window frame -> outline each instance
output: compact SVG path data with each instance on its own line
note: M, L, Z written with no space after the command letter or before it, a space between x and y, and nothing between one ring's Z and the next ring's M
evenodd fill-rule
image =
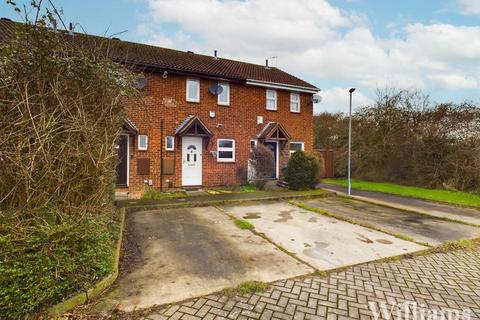
M147 151L148 149L148 135L143 134L139 134L137 138L137 142L138 146L137 149L140 151ZM141 144L141 137L145 137L145 146L144 148Z
M258 140L256 139L250 139L250 152L253 152L253 148L256 148L258 144ZM252 146L252 142L254 142L254 145L252 149Z
M219 138L221 139L217 139L217 162L231 162L229 163L235 162L235 139ZM232 158L220 158L220 153L221 151L232 152ZM220 147L220 142L222 141L231 141L232 143L232 147Z
M295 113L300 113L300 104L301 98L300 93L296 92L291 92L290 95L290 112ZM292 107L292 106L295 102L296 103L298 107L298 110L294 110ZM294 100L293 99L294 96L298 97L298 99L296 101Z
M200 101L200 79L188 78L186 80L186 101L189 102L199 103ZM189 82L196 82L197 84L197 99L191 99L189 96Z
M219 82L218 85L227 88L227 101L225 102L220 101L220 93L217 97L217 101L218 105L225 106L230 106L230 84L227 82Z
M300 149L301 151L305 151L305 142L299 141L291 141L289 144L289 156L290 156L297 151L299 150L294 150L292 152L291 148L291 144L299 144L301 145L301 149Z
M266 89L266 110L273 111L277 111L278 109L278 105L277 100L278 102L278 97L277 90L273 89ZM271 100L273 99L274 103L274 108L269 108L268 104L269 100ZM274 94L274 98L273 98L269 98L269 92L273 92Z
M174 151L175 147L175 137L173 136L166 136L165 139L165 150L168 151ZM172 145L170 149L168 146L168 139L171 138L172 140Z

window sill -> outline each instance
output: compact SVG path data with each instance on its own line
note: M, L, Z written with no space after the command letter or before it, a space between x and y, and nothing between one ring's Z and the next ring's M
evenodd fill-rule
M276 112L279 110L277 109L264 109L267 111L272 111Z
M294 111L290 110L291 114L292 113L300 114L302 112L298 111Z
M196 101L192 100L186 100L187 103L194 103L199 104L200 102L200 100Z
M227 107L231 106L229 105L231 104L224 104L218 103L218 106Z
M228 164L233 164L237 162L235 160L231 161L221 161L217 160L217 163Z

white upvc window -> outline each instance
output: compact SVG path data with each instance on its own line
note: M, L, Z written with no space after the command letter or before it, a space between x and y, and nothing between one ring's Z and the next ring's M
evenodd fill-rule
M200 80L196 79L187 79L186 82L186 100L189 102L200 102Z
M217 142L217 161L220 162L234 162L235 160L235 140L231 139L218 139Z
M218 96L218 104L224 106L229 106L230 104L230 87L228 83L218 83L218 85L222 87L223 90L222 91Z
M266 91L266 109L269 110L277 110L277 92L276 90L268 89Z
M251 139L250 142L250 150L252 153L253 149L255 149L257 146L257 140L255 139Z
M165 139L165 150L168 151L174 151L174 137L172 136L166 136Z
M290 111L292 112L299 113L300 111L300 94L296 93L291 93L290 98Z
M139 150L143 151L148 150L148 136L146 135L138 135L138 150Z
M304 151L304 142L290 142L290 156L297 151Z

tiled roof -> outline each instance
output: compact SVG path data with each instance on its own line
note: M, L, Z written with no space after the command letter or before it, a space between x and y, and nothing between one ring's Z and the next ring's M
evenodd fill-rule
M105 48L109 57L115 61L147 68L160 71L167 70L174 72L180 72L228 79L245 81L250 80L273 83L290 86L300 87L316 91L316 87L306 82L277 68L273 67L266 68L265 66L210 56L192 53L142 44L76 33L73 37L64 32L66 39L84 45ZM0 20L0 41L5 41L12 38L13 31L22 24L6 20Z

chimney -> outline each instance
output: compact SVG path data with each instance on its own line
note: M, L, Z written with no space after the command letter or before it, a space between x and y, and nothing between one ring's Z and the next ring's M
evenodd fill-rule
M266 64L265 69L270 69L268 63L268 59L266 59Z
M214 59L217 59L217 50L214 50Z

